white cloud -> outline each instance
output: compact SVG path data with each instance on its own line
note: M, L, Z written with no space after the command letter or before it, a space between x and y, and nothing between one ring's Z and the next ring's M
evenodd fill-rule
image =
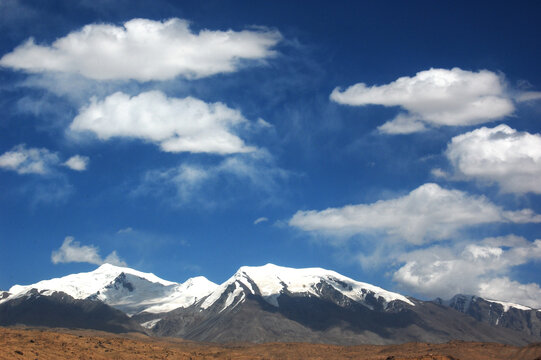
M268 220L268 218L266 217L260 217L258 218L254 221L254 225L256 225L263 222L267 222Z
M403 288L424 296L449 298L458 293L475 295L491 299L507 301L534 307L541 307L541 294L538 284L523 284L509 280L508 276L513 267L541 259L541 240L530 242L521 237L511 235L506 237L488 238L478 243L468 242L457 243L451 246L434 246L399 255L398 260L405 263L393 274L393 280Z
M308 231L320 232L332 235L351 236L357 234L370 233L383 234L395 238L402 238L413 244L417 244L450 238L462 229L471 226L493 223L516 223L541 222L541 216L528 209L517 211L506 211L482 196L474 196L461 191L444 189L433 183L423 185L404 196L395 199L379 201L371 204L349 205L339 208L331 208L321 211L299 211L289 220L289 225Z
M0 156L0 168L17 172L19 174L28 174L49 175L54 173L55 168L61 165L65 166L73 170L80 171L85 170L88 162L88 157L76 155L67 160L66 162L62 163L57 153L44 148L27 148L25 144L19 144Z
M490 183L497 182L503 192L512 193L524 193L531 192L541 194L541 135L524 132L519 132L503 124L493 128L485 127L454 137L448 146L446 153L458 176Z
M117 255L116 251L117 250L113 251L103 260L103 263L106 263L119 266L126 266L127 264Z
M439 168L435 168L431 170L431 175L436 178L445 178L449 176L450 175L443 170Z
M117 234L122 234L131 233L135 230L131 227L126 227L128 228L124 228L117 231Z
M274 126L268 122L261 118L258 118L256 125L260 128L273 128Z
M88 157L77 155L70 157L65 163L64 161L64 165L73 170L78 171L82 171L86 170L88 165L89 159Z
M74 241L74 237L68 236L58 250L54 250L51 255L51 261L55 264L61 263L80 262L101 265L105 263L121 266L126 266L126 263L119 258L115 250L104 259L101 258L98 247L92 245L88 246L79 244L81 243Z
M529 91L527 92L523 92L519 94L516 98L516 101L521 102L527 102L532 101L541 100L541 92L535 91Z
M398 114L393 120L385 123L377 128L383 133L390 134L408 134L418 132L422 132L428 130L425 124L419 116L412 116L408 114Z
M391 134L420 132L425 130L427 126L459 126L480 124L500 119L514 112L514 105L505 92L503 80L495 73L485 70L475 72L467 71L457 68L450 69L432 69L419 72L414 77L402 77L388 84L379 86L368 86L362 82L349 87L343 91L337 87L331 94L331 99L338 103L355 106L365 106L370 104L388 106L398 106L407 111L379 127L380 131Z
M174 189L174 200L177 205L185 204L195 200L202 200L199 189L203 186L204 182L212 176L216 169L205 170L201 165L182 164L177 167L164 170L153 170L146 173L142 185L137 191L139 193L144 193L159 194L172 186ZM202 203L207 203L206 198Z
M27 183L23 183L20 187L21 193L29 196L30 204L34 207L43 204L55 204L55 205L64 203L72 196L75 191L74 186L69 183L64 176L56 176L46 179L39 179L39 181L31 181Z
M280 32L263 29L238 31L219 31L203 30L196 34L190 30L188 21L175 18L164 21L156 21L145 19L133 19L119 26L108 24L91 24L58 39L49 46L36 44L32 38L1 58L0 65L33 73L50 72L63 72L80 74L88 78L100 80L131 79L142 81L171 79L179 75L188 78L200 78L216 74L236 71L245 60L260 60L276 55L272 49L281 39Z
M536 283L531 283L525 284L512 280L507 277L500 278L496 278L484 283L480 284L480 296L490 299L501 300L532 307L532 308L541 309L541 287Z
M20 144L0 156L0 168L17 172L19 174L37 174L44 175L50 173L53 167L59 163L58 155L44 148L27 148L25 144Z
M114 93L101 101L93 98L88 106L82 108L69 127L72 132L81 132L88 131L94 133L99 139L106 140L115 137L123 137L139 139L158 144L163 151L170 152L212 153L225 154L240 153L254 151L253 147L246 146L243 140L234 133L234 128L248 122L239 111L232 109L221 103L207 103L191 97L181 99L175 98L169 98L160 91L148 91L132 97L121 92Z

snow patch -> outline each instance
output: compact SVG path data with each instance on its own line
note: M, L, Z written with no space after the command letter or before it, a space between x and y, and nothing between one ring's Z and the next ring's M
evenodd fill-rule
M492 300L484 299L487 301L492 303L496 303L502 305L505 313L506 312L508 311L512 308L515 308L521 310L530 311L528 310L533 310L532 308L518 304L507 302Z
M226 300L224 304L224 306L220 312L221 312L230 307L238 296L240 295L240 299L237 302L233 307L237 305L243 301L245 297L245 295L243 291L243 289L236 281L235 284L235 289L231 292L228 294L228 298Z
M174 287L170 294L164 297L160 298L158 303L145 309L144 311L150 313L159 313L168 312L178 308L184 308L190 306L211 293L218 287L218 285L201 276L189 279L184 283Z
M158 318L139 324L143 327L148 329L152 329L158 322L162 320L161 318Z

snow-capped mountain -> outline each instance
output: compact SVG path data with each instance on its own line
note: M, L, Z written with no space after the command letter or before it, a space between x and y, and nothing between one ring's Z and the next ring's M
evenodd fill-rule
M401 301L414 307L414 303L404 296L369 284L356 281L335 272L319 268L313 268L297 269L277 266L272 264L268 264L260 267L241 267L231 278L221 285L200 304L201 308L208 309L227 293L227 297L221 310L234 306L245 299L246 294L261 296L266 302L275 307L279 307L279 299L282 294L313 297L327 297L330 289L353 301L372 309L379 305L385 308L393 301Z
M459 311L472 317L481 322L484 322L494 326L507 328L527 333L534 336L541 337L541 310L537 310L523 305L513 303L482 298L477 296L459 294L448 300L436 299L435 302Z
M23 286L17 285L10 288L8 297L1 299L0 303L22 296L34 288L44 296L55 292L63 292L76 299L92 299L99 300L124 312L130 316L142 312L158 313L170 311L176 308L190 306L213 291L218 286L203 277L192 278L181 284L164 280L151 273L146 273L125 267L121 267L105 264L91 272L75 274L53 279L41 281L35 284Z
M411 341L440 342L455 340L501 342L520 345L541 339L541 311L521 309L519 305L471 297L459 296L448 302L425 302L349 278L333 271L317 268L295 269L268 264L260 267L243 266L230 278L219 286L202 277L196 277L181 283L163 280L153 274L106 264L91 272L70 275L25 286L15 285L7 292L0 292L0 325L25 324L43 326L64 326L119 331L147 331L158 336L175 336L198 341L239 342L261 342L284 341L354 344L368 343L377 344L398 343Z
M501 301L482 298L477 296L469 295L458 294L448 300L438 299L438 302L444 305L452 307L462 312L468 312L473 302L473 304L479 301L484 301L489 303L501 305L496 307L501 307L501 311L506 312L512 309L522 310L527 311L534 310L533 308L526 306L510 302Z
M470 316L458 312L451 308L410 298L372 285L354 280L332 271L319 268L295 269L268 264L260 267L242 267L230 278L218 287L207 297L188 307L177 309L147 323L150 330L157 336L175 336L198 341L237 342L263 342L286 341L317 342L341 344L358 344L363 343L382 344L412 341L443 342L455 339L474 341L493 341L519 344L528 342L529 335L479 322Z

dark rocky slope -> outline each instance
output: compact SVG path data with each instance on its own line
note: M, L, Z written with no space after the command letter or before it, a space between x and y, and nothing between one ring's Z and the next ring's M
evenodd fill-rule
M122 312L107 305L100 301L76 299L62 292L55 292L49 295L41 294L36 290L34 290L24 296L19 297L0 304L0 326L20 325L88 329L101 330L115 333L138 332L144 333L145 331L140 325Z

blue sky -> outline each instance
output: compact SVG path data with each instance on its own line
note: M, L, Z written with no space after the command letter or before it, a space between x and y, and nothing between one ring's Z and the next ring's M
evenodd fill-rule
M422 298L447 297L460 292L541 307L540 270L541 248L541 90L539 5L534 2L386 2L374 3L279 1L40 1L0 0L0 185L0 289L91 269L106 261L125 265L178 282L200 274L220 284L242 265L262 265L269 262L290 267L326 267L356 279Z

